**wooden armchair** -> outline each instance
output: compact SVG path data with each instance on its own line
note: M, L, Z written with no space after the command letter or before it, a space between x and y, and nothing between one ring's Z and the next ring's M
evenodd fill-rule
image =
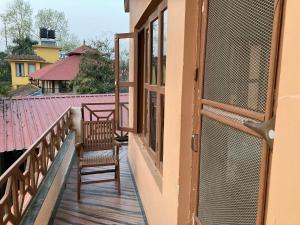
M115 122L112 118L112 120L94 121L81 121L82 138L82 142L76 144L76 149L78 157L78 187L77 197L80 201L80 189L82 184L86 184L106 182L116 181L117 186L119 195L121 193L120 186L120 177L119 156L119 152L120 144L114 139L115 127ZM81 181L82 176L87 175L98 174L102 174L105 173L114 173L114 179ZM108 167L106 166L115 167L107 169L88 171L83 171L83 168L100 167Z

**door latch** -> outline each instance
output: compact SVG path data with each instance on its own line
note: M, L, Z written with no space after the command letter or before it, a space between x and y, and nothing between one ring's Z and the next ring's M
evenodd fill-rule
M247 127L253 130L262 136L266 141L268 145L271 149L273 148L273 144L275 136L275 117L274 117L269 120L262 123L258 123L251 121L245 121L243 124Z
M192 151L197 152L198 150L198 146L197 148L198 144L198 140L199 134L197 134L193 133L192 136L191 141L191 145Z

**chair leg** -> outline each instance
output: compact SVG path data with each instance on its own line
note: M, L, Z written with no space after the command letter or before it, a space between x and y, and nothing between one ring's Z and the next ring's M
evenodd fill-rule
M78 165L78 173L77 177L78 175L77 180L77 200L79 201L80 200L80 196L81 182L81 169Z
M118 190L118 194L120 195L121 194L121 190L120 177L120 168L119 163L116 167L117 181L116 179Z

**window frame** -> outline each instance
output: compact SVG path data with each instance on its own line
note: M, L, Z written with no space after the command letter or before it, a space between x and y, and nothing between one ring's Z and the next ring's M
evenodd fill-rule
M14 64L16 65L16 77L25 77L25 67L24 63L18 63ZM23 69L22 70L22 75L18 75L18 66L21 65L22 65Z
M165 106L166 105L162 106L162 96L165 102L165 83L163 84L163 28L163 13L168 9L167 5L167 1L163 1L156 9L148 18L148 19L140 29L138 30L139 32L144 31L145 35L144 46L145 50L144 50L146 57L144 57L144 77L143 100L143 121L138 121L143 123L143 127L142 132L140 135L142 141L147 150L148 153L153 162L162 175L163 173L163 147L164 133L162 129L162 124L164 124L164 119L162 116L162 107L165 111ZM151 145L150 140L150 92L156 92L156 149L155 151L149 146ZM152 55L153 47L153 36L152 23L157 19L158 21L158 48L157 77L156 84L151 84L152 70L152 63L153 53Z

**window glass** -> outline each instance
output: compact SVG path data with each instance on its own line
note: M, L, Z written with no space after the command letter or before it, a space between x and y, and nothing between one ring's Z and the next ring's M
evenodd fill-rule
M120 81L129 81L129 40L128 38L124 38L119 40L119 77Z
M24 64L22 63L17 63L16 66L16 76L20 77L24 76Z
M149 142L150 146L153 151L156 151L156 119L157 101L157 93L155 92L150 92L150 135L149 139L150 138Z
M166 62L167 46L167 27L168 17L168 13L166 9L163 13L163 40L162 45L163 51L162 62L162 85L165 85L166 71Z
M28 69L28 74L31 74L35 72L36 71L36 67L35 64L29 64Z
M158 19L157 19L151 24L152 34L152 59L151 74L151 78L150 83L153 84L157 84L158 68L158 36L159 32L158 27Z

